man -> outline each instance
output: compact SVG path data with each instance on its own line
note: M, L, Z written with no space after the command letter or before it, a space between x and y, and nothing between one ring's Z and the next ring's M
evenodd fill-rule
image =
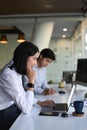
M46 74L46 68L51 62L55 60L55 55L51 49L47 48L45 49L43 49L40 53L39 58L37 60L37 65L33 67L33 70L37 71L36 72L36 78L34 84L34 90L35 94L37 94L50 95L56 93L56 91L51 88L50 89L47 83Z

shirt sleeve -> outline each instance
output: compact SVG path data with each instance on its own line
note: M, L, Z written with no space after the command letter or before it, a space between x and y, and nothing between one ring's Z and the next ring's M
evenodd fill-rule
M31 112L32 106L34 102L34 93L31 91L29 91L25 92L23 86L22 87L22 82L20 81L22 81L20 77L19 80L17 75L17 78L15 74L9 74L11 75L7 74L9 75L4 75L2 82L3 84L3 88L5 92L9 95L9 98L13 98L12 99L14 102L19 108L22 112L26 114Z
M43 88L39 87L35 84L34 85L34 90L35 94L43 94L41 93L45 90Z
M43 83L42 84L42 88L44 89L49 88L46 77L46 74L45 74Z
M49 87L47 83L46 74L46 69L44 68L42 68L41 71L37 76L37 78L34 84L34 92L37 94L43 94L41 93L45 90L43 89L49 88Z
M34 98L34 105L37 104L38 100L39 99Z

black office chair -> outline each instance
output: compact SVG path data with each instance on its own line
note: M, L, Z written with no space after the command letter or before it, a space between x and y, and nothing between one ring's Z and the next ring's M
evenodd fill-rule
M63 76L61 77L65 80L66 84L71 83L72 85L72 78L74 73L76 73L76 71L63 71Z

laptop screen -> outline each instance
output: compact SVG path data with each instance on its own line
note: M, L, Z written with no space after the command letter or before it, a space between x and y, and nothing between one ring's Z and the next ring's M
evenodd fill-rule
M67 103L68 107L69 108L71 101L72 97L74 93L75 87L75 85L73 85L70 93L69 98Z
M65 102L67 103L56 103L56 108L55 109L59 111L63 111L61 112L65 111L63 112L68 111L71 101L72 97L74 93L75 87L75 85L73 85L73 87L71 89L68 99L69 100ZM66 96L66 95L65 94L65 96Z

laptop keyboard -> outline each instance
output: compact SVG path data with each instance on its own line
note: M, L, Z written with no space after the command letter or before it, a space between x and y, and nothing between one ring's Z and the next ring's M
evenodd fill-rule
M53 107L49 106L45 106L41 108L41 112L49 112L50 110L50 113L53 109Z

